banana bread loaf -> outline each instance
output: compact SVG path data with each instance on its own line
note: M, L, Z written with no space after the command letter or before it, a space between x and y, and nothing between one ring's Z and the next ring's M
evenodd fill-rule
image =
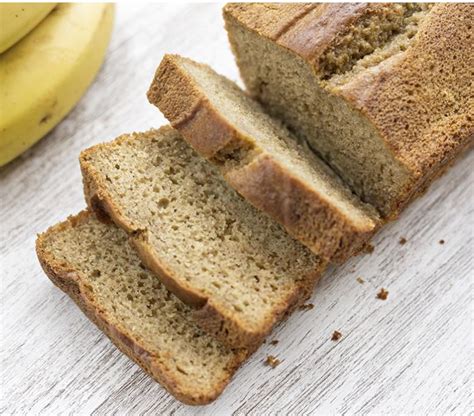
M283 120L300 139L304 139L344 180L363 200L375 206L384 217L393 218L410 199L424 189L443 167L472 142L474 131L474 53L474 6L470 4L294 4L228 4L223 11L229 37L242 77L251 95L259 100L269 113Z

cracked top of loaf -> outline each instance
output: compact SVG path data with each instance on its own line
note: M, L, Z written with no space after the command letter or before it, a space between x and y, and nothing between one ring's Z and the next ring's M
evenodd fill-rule
M474 133L474 89L472 83L474 76L473 32L474 6L469 4L300 4L228 4L223 11L226 17L272 41L303 59L309 64L322 86L332 93L342 97L371 121L395 156L416 177L428 175L433 168L447 161L469 144Z

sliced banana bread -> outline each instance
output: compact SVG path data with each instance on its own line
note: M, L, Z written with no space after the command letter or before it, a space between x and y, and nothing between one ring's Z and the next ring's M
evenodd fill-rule
M474 48L473 26L474 20L474 7L469 4L334 4L228 4L223 11L229 37L242 77L251 95L259 100L269 113L283 120L299 138L305 140L365 202L372 204L386 217L394 217L408 201L424 189L446 164L470 144L474 135L474 92L473 88Z
M177 131L168 126L144 133L125 135L110 143L96 146L84 151L80 158L88 204L98 212L106 215L127 231L143 262L160 277L163 283L183 301L196 309L193 316L198 324L208 332L230 346L251 348L259 344L279 319L309 295L325 264L298 242L294 240L277 224L254 208L228 187L213 166L197 155L186 143Z
M128 242L127 234L112 224L107 225L98 221L90 212L85 211L53 227L37 238L37 255L45 272L56 285L70 296L82 310L114 343L120 350L131 358L178 399L188 404L204 404L216 399L247 355L246 350L230 350L198 328L192 318L193 311L167 290L154 275L147 271Z
M209 67L176 55L166 55L159 66L148 94L149 100L160 109L173 125L198 152L206 157L220 168L227 182L255 206L270 215L285 227L289 233L321 257L339 262L360 250L376 229L378 217L373 208L360 202L333 172L306 146L301 144L277 121L265 114L260 105L249 97L234 83L215 72Z

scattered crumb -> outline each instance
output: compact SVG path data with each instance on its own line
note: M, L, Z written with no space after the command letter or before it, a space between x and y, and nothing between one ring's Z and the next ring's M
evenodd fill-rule
M439 239L439 244L441 244L441 245L445 244L445 240L441 239L440 241Z
M312 304L304 304L300 306L300 310L310 310L314 308L314 305Z
M276 345L280 342L279 341L275 339L276 340L273 340L269 343L272 345Z
M399 244L403 245L407 243L407 239L405 237L401 237L399 241Z
M268 355L265 361L265 365L267 365L273 368L274 368L280 364L281 362L279 359L271 355Z
M369 244L366 244L363 250L364 252L368 254L372 254L373 253L375 248L372 244L368 243Z
M336 330L335 330L332 335L331 340L333 341L337 341L342 337L342 333Z
M365 280L361 277L357 277L356 279L358 283L363 284L365 283Z
M388 297L389 292L383 288L381 288L379 292L377 294L377 298L381 300L386 300Z

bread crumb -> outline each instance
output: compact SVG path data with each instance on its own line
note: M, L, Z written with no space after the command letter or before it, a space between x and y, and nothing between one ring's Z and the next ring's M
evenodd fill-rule
M375 248L373 244L367 243L369 244L366 244L363 250L364 252L368 254L372 254L373 253Z
M266 357L265 364L273 368L274 368L280 364L281 362L279 359L274 356L270 355Z
M336 330L335 330L332 335L331 340L333 341L337 341L342 337L342 333Z
M312 304L304 304L300 306L300 310L310 310L314 308L314 305Z
M361 277L357 277L356 279L358 283L363 284L365 283L364 279Z
M377 298L381 300L386 300L388 296L389 292L383 288L381 288L379 292L377 294Z
M273 340L269 343L272 345L277 345L279 341L275 339L276 340Z
M441 239L440 241L439 239L439 244L441 244L441 245L445 244L445 240Z
M403 237L401 237L399 241L399 244L402 245L406 244L407 243L407 239Z

